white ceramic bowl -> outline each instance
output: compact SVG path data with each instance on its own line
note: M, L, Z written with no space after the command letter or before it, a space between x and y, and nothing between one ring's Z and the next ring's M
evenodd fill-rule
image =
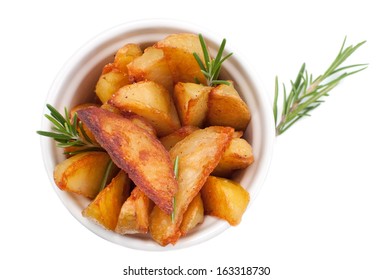
M162 39L169 34L186 32L188 33L203 34L212 55L216 54L222 39L211 34L199 27L182 22L166 20L147 20L126 23L106 31L91 40L74 54L59 73L50 90L46 101L62 112L65 106L69 108L92 99L94 95L94 87L104 65L112 60L115 53L118 49L127 43L139 43L143 47ZM229 41L226 47L227 52L234 52L233 56L223 64L224 68L221 73L224 78L234 80L238 91L250 108L252 118L244 136L249 141L253 148L255 162L244 171L237 174L235 180L247 189L252 203L263 184L270 163L274 138L274 131L273 116L268 97L259 79L244 60L239 56L239 50L232 50ZM164 250L188 247L202 242L216 236L230 226L225 222L208 216L203 223L185 237L181 238L175 246L161 247L149 238L141 235L135 235L123 236L104 229L82 216L81 211L87 206L88 201L80 196L75 195L59 190L53 179L53 171L56 165L64 159L62 151L56 147L53 140L42 136L41 143L44 161L52 186L65 206L75 218L87 228L99 236L112 242L131 248L145 250ZM52 125L44 118L42 122L42 130L50 131ZM247 211L252 211L250 206Z

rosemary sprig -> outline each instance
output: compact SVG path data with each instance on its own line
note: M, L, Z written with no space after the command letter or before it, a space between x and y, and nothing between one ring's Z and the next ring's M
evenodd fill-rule
M106 187L108 183L108 179L109 175L111 172L114 164L112 160L110 159L105 169L105 170L100 186L100 190L98 191L101 191Z
M273 109L276 131L277 136L283 133L301 118L305 116L309 116L309 112L318 107L323 101L321 98L328 95L331 90L337 86L342 79L359 72L367 68L367 64L356 64L345 66L341 66L344 61L356 51L359 47L363 45L366 41L361 42L354 46L345 47L346 38L345 38L338 54L335 59L324 73L313 80L312 76L307 73L305 62L301 67L294 82L291 80L291 89L288 95L284 83L283 86L283 101L281 111L281 117L278 124L278 98L279 94L278 79L276 76L275 85L275 92Z
M200 33L199 38L203 53L205 65L202 60L197 53L193 53L194 56L201 70L207 81L207 86L211 86L219 84L224 84L229 85L229 82L224 80L218 80L219 76L222 65L223 62L234 54L230 53L222 58L224 50L226 43L226 39L223 39L217 54L215 58L210 58L207 46L203 37Z
M178 170L179 156L177 155L174 162L174 171L175 179L178 180ZM173 196L173 210L171 214L171 218L172 222L174 221L175 213L175 209L176 203L175 196Z
M48 104L45 106L50 110L50 115L46 114L45 113L45 117L53 124L52 128L53 132L45 131L37 131L38 135L49 137L56 141L57 146L61 148L74 147L78 147L78 149L74 151L70 152L64 152L67 154L74 154L82 152L91 151L103 151L103 148L96 144L89 138L84 129L81 122L77 118L77 114L76 112L71 120L67 108L64 108L64 116L59 113L52 105ZM82 134L81 136L79 132Z

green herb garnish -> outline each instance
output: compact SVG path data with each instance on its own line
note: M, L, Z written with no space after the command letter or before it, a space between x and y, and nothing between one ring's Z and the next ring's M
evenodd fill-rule
M224 61L230 57L233 53L227 55L222 58L224 50L226 43L226 39L223 39L215 59L210 58L207 46L203 37L200 33L199 38L203 53L205 65L197 53L193 53L194 56L201 70L207 81L207 86L211 86L219 84L224 84L229 85L229 82L225 80L218 80L221 68Z
M315 109L324 101L320 100L323 96L327 96L332 89L337 86L342 79L351 75L359 72L367 68L367 64L355 64L341 67L341 64L362 45L367 41L364 41L354 46L345 47L346 37L336 58L325 72L324 74L319 76L313 80L312 75L309 76L304 62L298 73L295 82L291 81L291 90L287 97L286 87L283 83L283 102L281 110L281 116L279 124L277 119L278 113L278 109L277 107L279 91L278 86L278 79L276 76L275 85L275 92L273 109L277 136L283 133L301 118L305 116L309 116L309 112ZM352 71L345 72L348 68Z
M174 162L174 171L175 179L178 180L178 170L179 156L177 155ZM174 220L175 213L175 209L176 203L175 196L173 196L173 210L171 214L171 219L173 223Z
M100 190L98 191L101 191L106 187L108 183L108 179L109 175L111 172L114 164L112 160L110 159L106 167L102 180L101 179Z
M64 116L59 113L52 105L48 104L45 106L50 110L50 115L46 114L45 113L45 117L53 124L52 128L53 132L43 131L36 131L39 135L48 137L52 138L57 142L57 146L61 148L74 147L80 147L76 150L71 152L65 152L65 154L73 155L74 154L89 151L104 151L103 148L93 142L88 136L83 128L82 124L77 118L77 112L71 120L67 108L64 108ZM81 133L82 135L78 134Z

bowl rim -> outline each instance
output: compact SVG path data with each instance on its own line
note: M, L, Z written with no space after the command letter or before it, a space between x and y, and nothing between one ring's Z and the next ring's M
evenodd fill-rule
M116 38L123 36L131 31L152 30L164 30L167 34L185 32L198 34L202 33L209 46L212 44L221 44L214 39L219 37L207 29L201 26L187 22L177 20L161 19L146 19L126 22L108 29L93 37L78 49L74 53L65 63L56 76L48 92L45 104L49 103L56 107L58 100L59 91L64 85L66 78L72 74L72 70L83 61L91 55L92 51L106 42L110 42ZM170 245L163 247L155 243L148 242L147 246L143 239L135 241L126 241L134 238L128 238L124 241L124 236L109 231L104 229L80 215L80 210L76 204L72 201L72 195L60 190L54 182L53 173L55 161L53 157L57 154L59 149L55 147L53 141L46 137L41 137L41 149L45 167L52 186L65 207L81 224L94 233L104 239L116 244L129 248L147 251L163 251L179 249L190 247L209 240L218 235L230 227L227 222L221 221L207 216L207 227L212 224L212 230L207 230L193 233L185 238L181 238L175 246ZM262 170L257 166L252 178L252 184L259 187L254 188L251 197L248 209L258 195L265 180L271 163L274 143L275 141L275 129L271 104L267 92L258 75L249 62L236 50L235 55L230 58L232 64L245 72L249 86L254 89L252 92L258 104L247 104L258 110L251 111L259 116L259 120L263 120L263 128L264 135L260 136L263 140L264 152L258 165L262 166ZM50 129L49 123L45 117L42 117L41 127L43 131ZM232 48L226 47L225 49L230 53ZM130 43L133 38L129 38Z

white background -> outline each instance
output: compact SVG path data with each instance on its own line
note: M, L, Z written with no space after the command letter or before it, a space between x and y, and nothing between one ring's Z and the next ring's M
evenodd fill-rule
M272 274L264 279L392 279L392 199L391 158L392 56L391 9L387 1L211 1L110 1L2 1L0 5L1 41L0 45L1 109L1 190L0 203L1 227L0 250L1 260L0 279L132 279L121 275L123 268L146 266L154 268L167 267L201 268L214 269L219 266L269 266ZM307 62L310 73L320 74L334 58L345 36L349 45L368 40L348 62L355 63L369 63L368 69L344 81L309 118L303 120L277 139L268 178L255 202L246 213L241 224L198 246L170 252L147 252L128 249L101 239L86 229L69 214L52 189L42 163L39 136L34 133L40 128L43 107L51 82L68 58L84 43L102 31L127 21L147 18L165 18L185 20L202 26L228 40L231 49L237 50L256 68L272 100L275 74L285 83L294 78L302 62ZM206 279L218 279L211 274ZM232 279L261 279L256 277ZM177 279L199 279L190 277Z

